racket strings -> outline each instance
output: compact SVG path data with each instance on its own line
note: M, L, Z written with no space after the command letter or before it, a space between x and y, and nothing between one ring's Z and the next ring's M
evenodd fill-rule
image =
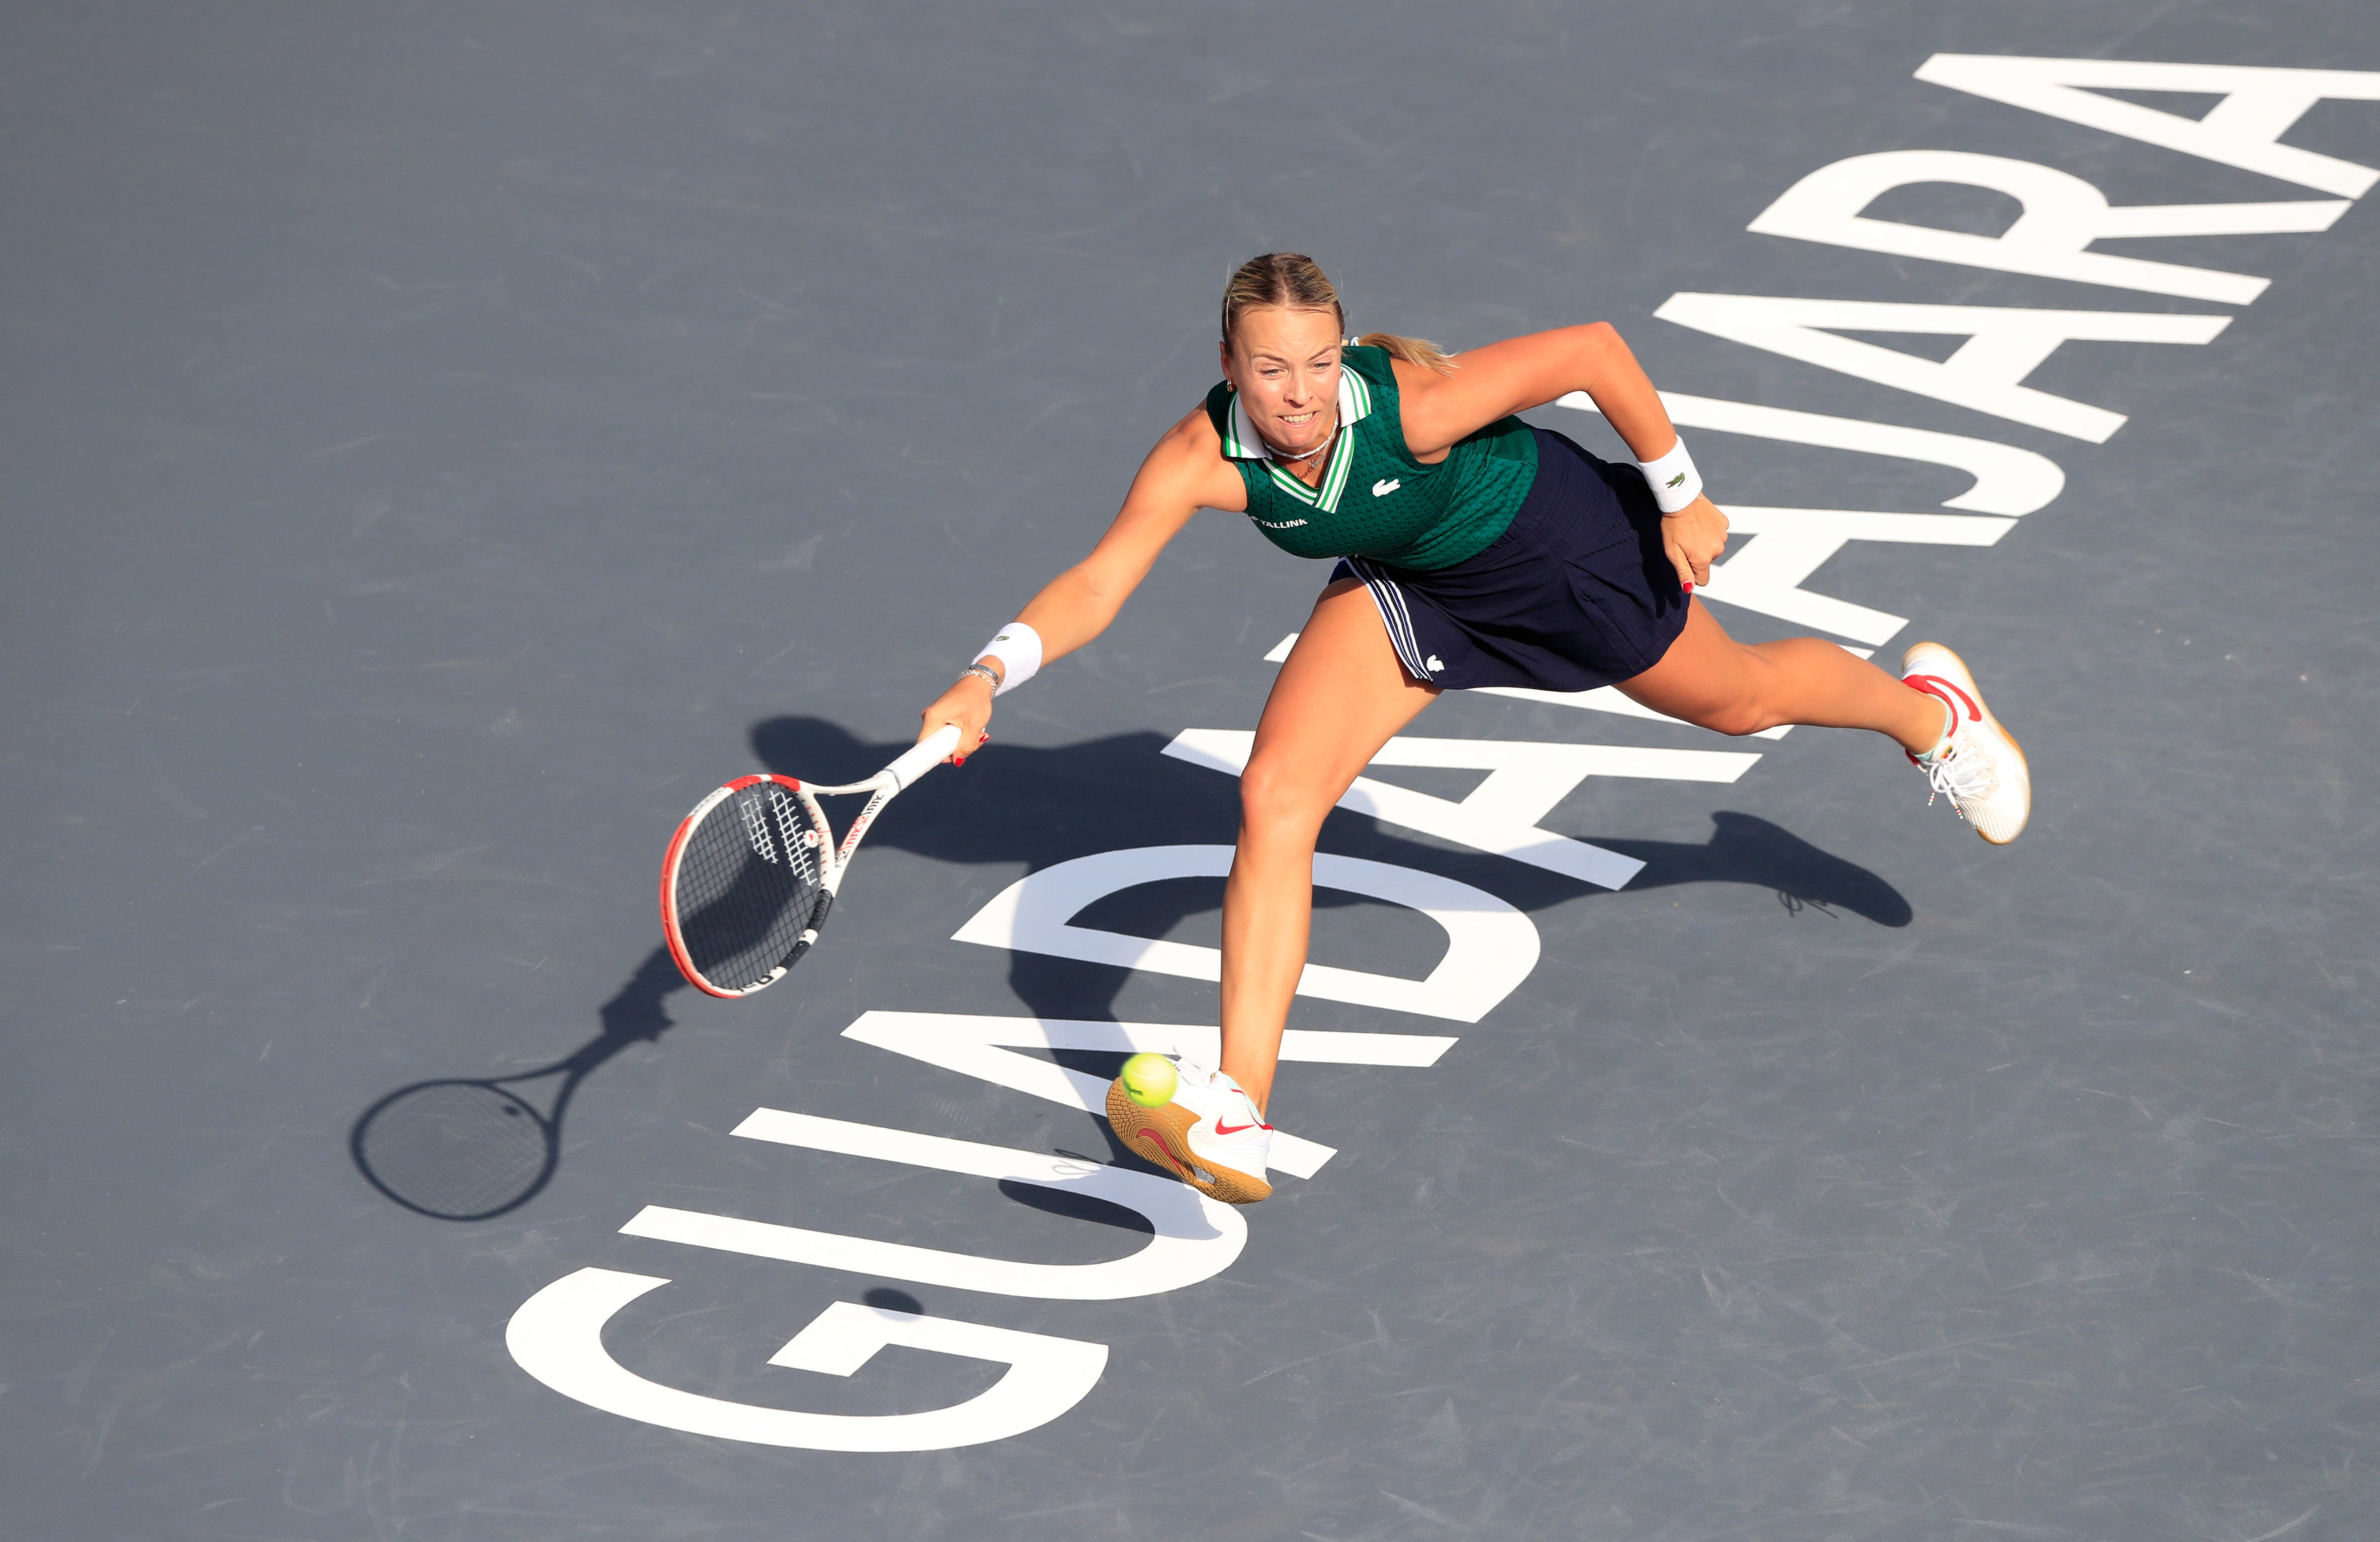
M754 851L764 861L773 863L778 860L763 812L763 801L759 799L738 800L738 809Z
M775 817L777 830L797 878L814 885L821 879L817 855L822 845L821 837L782 787L771 785L769 805Z
M678 931L692 963L711 984L733 992L763 983L789 962L813 923L823 890L823 838L807 811L779 784L770 783L736 795L706 815L686 837L672 896Z

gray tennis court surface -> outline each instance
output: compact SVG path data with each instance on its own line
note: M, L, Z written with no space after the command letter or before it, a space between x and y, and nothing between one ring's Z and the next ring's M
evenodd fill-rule
M2354 4L961 5L15 6L0 22L0 563L6 658L0 1534L31 1542L775 1538L2366 1539L2380 1531L2374 621L2376 75L2220 75L2221 67L2380 73L2380 28ZM1215 852L1234 827L1230 759L1322 576L1223 515L1196 520L1109 635L1002 703L991 747L904 795L863 851L819 953L752 1002L700 998L657 957L652 877L672 823L711 784L760 766L839 782L885 761L978 642L1097 535L1148 444L1214 380L1213 306L1232 265L1276 247L1316 254L1372 327L1465 345L1600 317L1671 391L1719 502L1754 512L1713 611L1739 634L1958 646L2031 754L2039 802L2022 842L1986 848L1881 742L1817 729L1740 741L1569 703L1447 698L1370 814L1334 814L1311 992L1272 1111L1312 1172L1229 1224L1156 1200L1057 1071L1108 1075L1132 1036L1214 1024ZM410 1083L531 1071L590 1046L548 1186L494 1219L450 1224L391 1204L351 1159L358 1116ZM2005 242L2018 197L1922 177L1815 215L1834 239L1745 228L1822 167L1912 151L2044 167L2125 212L2087 247L2088 197ZM1502 853L1531 828L1621 874L1618 889ZM1974 237L1950 255L1845 244L1891 226ZM2207 67L2146 85L2095 76L2107 60ZM1618 454L1591 415L1553 407L1536 419Z

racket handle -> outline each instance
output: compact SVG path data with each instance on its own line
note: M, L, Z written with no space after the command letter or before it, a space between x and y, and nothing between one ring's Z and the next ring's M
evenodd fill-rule
M892 781L895 788L904 789L956 749L961 730L956 724L948 724L887 765L880 776Z

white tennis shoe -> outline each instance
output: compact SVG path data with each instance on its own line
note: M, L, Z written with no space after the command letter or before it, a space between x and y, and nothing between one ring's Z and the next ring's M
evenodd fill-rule
M1265 1199L1273 1192L1266 1177L1271 1129L1233 1078L1184 1059L1177 1064L1178 1084L1172 1102L1159 1108L1146 1108L1130 1099L1120 1078L1110 1085L1106 1102L1111 1125L1128 1149L1172 1171L1200 1192L1223 1202L1243 1205Z
M1903 683L1943 701L1952 718L1947 732L1932 752L1909 756L1926 775L1934 794L1944 796L1983 838L1996 844L2009 844L2022 832L2030 815L2030 772L2022 748L1989 712L1969 670L1955 653L1937 642L1925 642L1909 648L1903 658Z

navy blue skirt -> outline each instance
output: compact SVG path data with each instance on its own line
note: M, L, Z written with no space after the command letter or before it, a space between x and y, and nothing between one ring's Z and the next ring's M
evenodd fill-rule
M1378 606L1402 667L1415 680L1450 690L1504 685L1572 693L1628 679L1658 663L1684 627L1689 601L1663 548L1658 508L1636 466L1604 462L1560 434L1536 428L1538 467L1531 488L1509 529L1481 554L1434 572L1400 568L1359 557L1342 560L1330 577L1362 579Z

